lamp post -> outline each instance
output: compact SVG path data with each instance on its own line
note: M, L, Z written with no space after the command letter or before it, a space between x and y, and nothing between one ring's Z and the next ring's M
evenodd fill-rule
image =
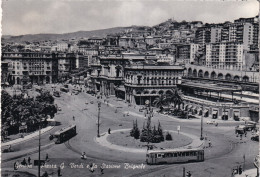
M97 137L100 137L99 129L100 125L100 114L101 102L98 101L98 123L97 127L98 125L97 133Z
M40 168L41 164L40 157L41 157L40 155L41 147L41 121L40 119L39 128L39 147L38 152L39 150L38 155L38 177L40 177L40 170L41 166Z
M201 123L201 133L200 140L203 140L204 139L203 134L203 110L204 106L202 106L202 110Z

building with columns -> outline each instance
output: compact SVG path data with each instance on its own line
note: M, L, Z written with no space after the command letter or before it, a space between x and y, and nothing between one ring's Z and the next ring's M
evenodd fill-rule
M182 66L174 65L166 65L160 64L154 65L144 64L143 65L137 64L130 65L125 67L124 76L125 85L124 83L125 91L125 100L131 103L142 105L144 104L146 100L150 100L150 102L154 102L152 101L161 94L171 94L173 89L179 84L181 84L182 77L184 69Z

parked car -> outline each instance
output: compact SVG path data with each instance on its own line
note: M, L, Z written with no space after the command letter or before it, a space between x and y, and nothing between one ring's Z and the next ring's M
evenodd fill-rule
M252 135L251 140L256 141L260 142L259 141L259 135L257 134L253 136Z
M94 104L94 101L90 101L91 104Z
M240 125L235 128L235 133L238 134L244 134L246 132L246 128L245 125Z
M245 125L246 129L246 131L250 131L256 128L256 123L252 121L247 121Z

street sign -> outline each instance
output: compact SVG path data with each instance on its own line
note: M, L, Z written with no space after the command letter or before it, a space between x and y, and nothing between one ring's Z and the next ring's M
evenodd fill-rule
M149 100L146 100L145 103L147 105L150 103Z

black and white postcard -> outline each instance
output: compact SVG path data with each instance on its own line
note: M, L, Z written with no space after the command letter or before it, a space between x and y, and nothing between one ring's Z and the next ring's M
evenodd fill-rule
M104 0L100 1L90 0L2 0L1 43L1 177L97 177L259 177L259 25L259 1L253 0L197 0L193 1L161 0Z

